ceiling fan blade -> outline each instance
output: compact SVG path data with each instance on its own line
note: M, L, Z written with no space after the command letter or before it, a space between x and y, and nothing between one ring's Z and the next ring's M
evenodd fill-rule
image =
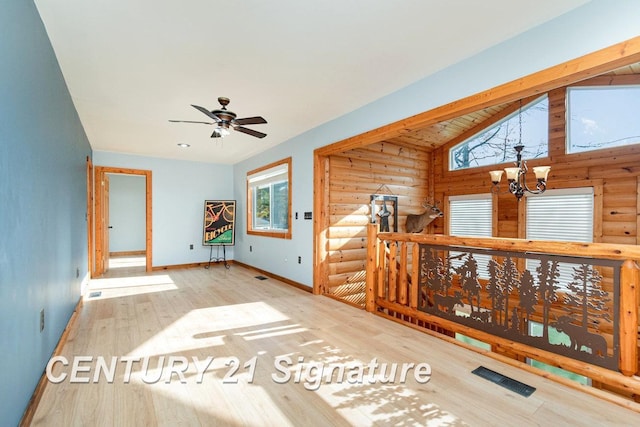
M212 119L216 122L220 122L221 121L220 118L215 115L211 112L205 108L200 106L194 105L192 103L192 106L206 115Z
M236 126L234 129L237 131L253 136L259 138L264 138L267 134L260 132L240 126Z
M235 124L240 125L264 124L268 122L261 116L255 116L257 117L252 117L236 119L234 120Z
M169 122L178 123L194 123L210 125L214 125L216 123L205 122L197 121L179 120L169 120Z

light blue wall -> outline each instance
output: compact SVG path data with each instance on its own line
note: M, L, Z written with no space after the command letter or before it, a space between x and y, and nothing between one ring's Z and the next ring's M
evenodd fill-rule
M109 248L110 252L139 251L144 251L146 246L146 180L144 176L136 175L109 174L109 227Z
M234 165L234 180L235 198L241 203L235 259L312 287L313 276L312 265L313 221L293 220L293 238L289 240L260 237L246 234L243 215L246 195L245 182L247 171L292 155L293 183L292 209L299 212L313 210L313 150L318 148L434 108L561 63L640 35L640 0L621 0L614 2L603 0L593 0L582 7L423 79L403 89L291 139L260 155ZM291 262L300 255L304 258L301 265ZM249 253L249 245L253 245L253 251Z
M80 295L81 280L87 273L85 175L85 158L91 152L38 14L32 2L23 0L3 0L0 16L0 198L0 354L0 419L3 425L16 425ZM202 246L202 207L205 199L238 199L237 244L229 257L311 286L312 282L312 220L293 220L293 240L284 240L247 236L245 228L245 177L247 171L289 156L293 157L293 212L311 211L313 206L313 153L314 149L430 109L633 37L640 33L640 2L636 0L593 0L581 8L424 79L408 87L287 141L264 153L233 166L174 161L101 152L95 153L94 164L153 170L153 264L158 266L200 262L208 259L208 250ZM46 310L47 326L42 334L38 328L39 311ZM303 264L297 265L297 255L302 257Z
M173 160L100 151L94 151L94 165L147 170L152 170L152 200L153 224L152 265L156 267L204 262L209 260L209 247L202 246L204 213L204 201L210 199L233 199L233 168L229 165ZM230 246L227 250L227 259L234 259L234 248ZM194 244L194 250L189 249L190 244Z
M0 424L10 426L18 423L53 351L79 299L82 280L87 276L86 157L91 155L91 151L39 15L33 3L25 0L3 0L0 15L0 347ZM41 333L39 329L39 312L45 309L45 330Z

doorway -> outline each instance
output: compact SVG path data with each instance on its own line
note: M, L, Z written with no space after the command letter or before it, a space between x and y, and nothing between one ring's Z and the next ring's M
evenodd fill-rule
M94 208L95 218L93 243L94 241L94 261L92 267L92 277L97 277L102 275L108 270L110 249L109 238L110 223L109 212L110 186L110 177L115 175L126 176L143 177L145 181L144 186L145 197L144 204L144 248L145 272L152 272L152 188L151 171L134 169L95 166L95 201Z

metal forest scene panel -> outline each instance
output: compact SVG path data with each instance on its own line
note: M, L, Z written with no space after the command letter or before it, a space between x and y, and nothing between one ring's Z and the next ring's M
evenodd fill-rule
M235 245L235 200L206 200L204 207L204 218L203 245Z
M618 299L621 262L600 259L493 251L465 248L456 253L445 247L420 244L420 288L418 304L419 310L504 338L613 370L617 370L619 347L618 318ZM612 282L612 293L605 291L602 284ZM613 335L612 343L608 343L602 332ZM524 269L525 264L532 270Z

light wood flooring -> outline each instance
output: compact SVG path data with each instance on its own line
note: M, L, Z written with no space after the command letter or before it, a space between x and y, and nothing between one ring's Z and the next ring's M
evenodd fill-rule
M326 297L312 295L270 278L258 281L256 272L233 264L229 270L217 264L209 269L199 268L148 273L139 270L115 269L104 279L92 280L81 311L72 326L61 354L70 362L67 367L58 362L51 373L58 378L67 373L65 381L47 384L31 425L63 426L88 425L123 426L191 426L365 426L369 425L490 426L607 426L640 425L640 413L598 399ZM319 367L342 366L347 373L358 372L353 366L368 366L374 358L379 363L429 363L432 374L430 381L420 385L410 373L405 383L382 383L380 377L364 377L363 384L345 375L343 383L324 379L316 391L306 390L304 382L284 381L284 367L275 363L283 357L290 357L294 372L314 363ZM470 373L481 365L537 388L531 396L526 398ZM113 381L106 381L104 374L93 381L98 356L110 362L115 355L117 363ZM93 362L78 363L90 371L75 374L90 383L75 383L70 380L74 356L93 356ZM166 373L169 359L189 361L182 383L179 373ZM214 358L199 382L197 369L203 370L204 363L191 363L194 357L203 362L209 356ZM240 362L240 369L225 382L231 368L225 364L235 358ZM140 358L127 374L125 357ZM144 371L140 364L149 359L150 370ZM157 369L163 356L165 371Z

